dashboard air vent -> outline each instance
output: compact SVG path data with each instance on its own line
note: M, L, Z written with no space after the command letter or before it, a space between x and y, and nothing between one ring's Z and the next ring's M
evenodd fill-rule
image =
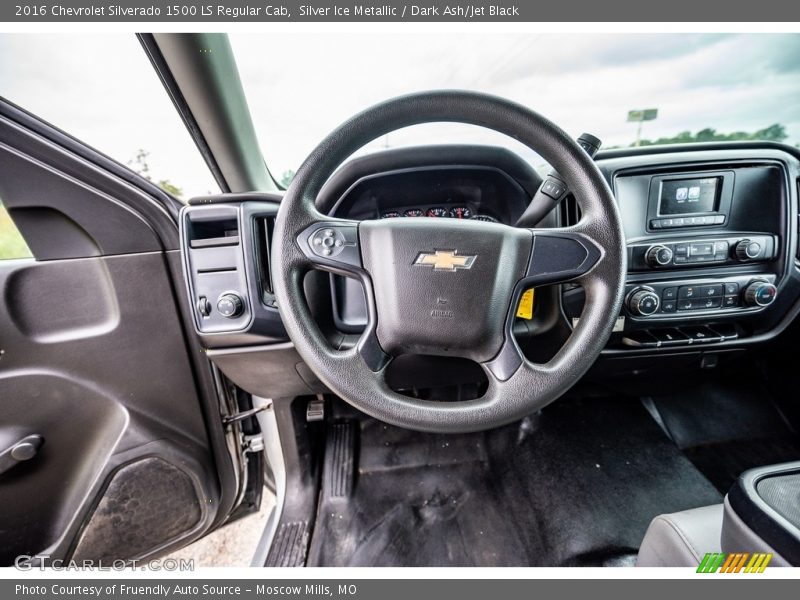
M575 197L570 193L562 202L559 207L560 213L560 218L561 226L569 226L577 224L581 216L581 212Z
M274 228L275 218L270 216L268 217L257 217L255 220L256 232L257 272L259 277L261 289L266 301L268 297L273 294L273 287L271 274L270 259L272 233Z

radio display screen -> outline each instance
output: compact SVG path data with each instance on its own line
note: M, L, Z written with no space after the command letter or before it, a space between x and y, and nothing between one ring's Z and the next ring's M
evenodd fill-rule
M714 212L718 210L718 202L721 185L721 177L669 180L662 181L659 200L658 215L679 215Z

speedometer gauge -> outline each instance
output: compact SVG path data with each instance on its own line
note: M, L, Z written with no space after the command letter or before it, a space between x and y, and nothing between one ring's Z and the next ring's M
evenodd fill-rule
M470 218L473 220L488 222L498 223L499 221L495 218L488 215L481 214L477 214Z
M425 216L425 212L421 209L417 208L412 208L414 209L409 209L404 212L404 216L407 217L421 217Z
M449 213L452 218L463 219L471 219L473 215L471 209L465 206L457 206L450 209Z
M448 217L449 213L446 208L438 207L432 207L427 210L425 214L428 217Z
M395 218L401 217L401 215L398 211L390 210L389 211L385 211L380 214L380 218L382 219Z

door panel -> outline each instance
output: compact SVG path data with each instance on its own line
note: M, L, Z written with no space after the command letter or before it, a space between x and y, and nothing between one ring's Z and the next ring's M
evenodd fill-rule
M47 554L58 558L129 559L151 556L197 538L225 518L238 494L237 473L228 453L210 368L179 310L186 299L175 280L179 262L174 207L157 206L160 200L102 167L102 159L90 164L91 151L84 149L81 156L41 135L43 124L11 121L18 113L0 102L0 196L38 260L0 261L0 453L29 435L44 439L32 458L15 462L0 475L0 564L8 565L19 555Z

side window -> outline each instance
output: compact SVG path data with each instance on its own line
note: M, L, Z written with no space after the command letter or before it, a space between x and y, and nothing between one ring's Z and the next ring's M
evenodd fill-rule
M25 241L10 217L6 208L0 199L0 260L31 258L32 254Z

